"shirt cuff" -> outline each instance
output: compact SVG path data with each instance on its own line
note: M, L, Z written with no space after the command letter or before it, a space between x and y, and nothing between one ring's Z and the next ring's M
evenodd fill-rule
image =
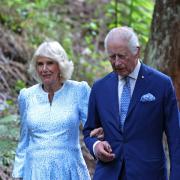
M102 142L98 140L93 144L93 152L96 158L97 158L96 154L95 147L99 142Z

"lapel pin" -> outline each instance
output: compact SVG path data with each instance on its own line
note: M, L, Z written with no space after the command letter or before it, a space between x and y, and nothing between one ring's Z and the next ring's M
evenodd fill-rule
M144 79L144 76L142 76L142 79Z

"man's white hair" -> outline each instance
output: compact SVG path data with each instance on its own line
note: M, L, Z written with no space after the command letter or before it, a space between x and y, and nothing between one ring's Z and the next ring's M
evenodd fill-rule
M107 53L107 46L108 42L111 37L115 36L116 40L117 38L124 39L128 44L128 46L130 50L133 53L131 54L136 54L138 49L136 48L139 47L139 42L138 38L136 34L133 30L132 28L125 26L121 27L114 28L111 30L110 31L105 38L104 43L105 49Z
M66 53L62 46L56 41L46 41L41 44L40 45L35 52L29 66L29 72L34 78L36 80L39 82L41 82L41 80L37 72L37 58L40 57L46 57L51 59L52 60L57 62L59 66L60 72L60 74L62 81L65 81L71 78L74 68L73 62L68 60L67 54Z

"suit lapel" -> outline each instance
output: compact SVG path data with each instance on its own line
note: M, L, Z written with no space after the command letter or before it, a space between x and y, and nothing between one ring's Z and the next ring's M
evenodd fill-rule
M132 97L130 103L127 116L128 119L128 116L134 108L137 103L139 102L141 97L145 90L148 86L148 73L147 69L144 64L141 64L141 66L138 76L135 86Z
M135 107L137 103L139 103L141 97L144 92L147 88L148 86L149 78L148 71L145 65L143 64L141 64L141 67L138 76L133 93L130 103L128 111L126 118L128 118L128 117ZM111 111L114 115L115 122L113 123L116 123L120 125L120 118L119 109L118 86L118 76L116 73L112 72L110 76L109 81L107 81L108 93L110 95L111 99L109 106L111 109ZM120 129L120 126L119 127Z
M111 107L111 111L113 114L115 120L116 118L116 122L114 122L120 124L119 113L119 104L118 99L119 101L118 94L118 75L116 73L112 72L109 80L107 83L108 83L106 87L108 87L108 92L110 96L110 99L112 100L108 101L112 104L109 104L110 109Z

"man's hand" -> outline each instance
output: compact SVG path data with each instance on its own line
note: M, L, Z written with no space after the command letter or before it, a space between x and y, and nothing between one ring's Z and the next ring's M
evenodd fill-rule
M112 151L111 147L107 141L102 141L98 142L95 146L94 151L95 149L95 156L99 159L104 162L109 162L113 160L114 160L115 156L114 152L113 154Z
M91 137L96 137L100 140L103 140L104 138L104 132L102 127L98 127L100 128L97 128L91 131L90 136Z

